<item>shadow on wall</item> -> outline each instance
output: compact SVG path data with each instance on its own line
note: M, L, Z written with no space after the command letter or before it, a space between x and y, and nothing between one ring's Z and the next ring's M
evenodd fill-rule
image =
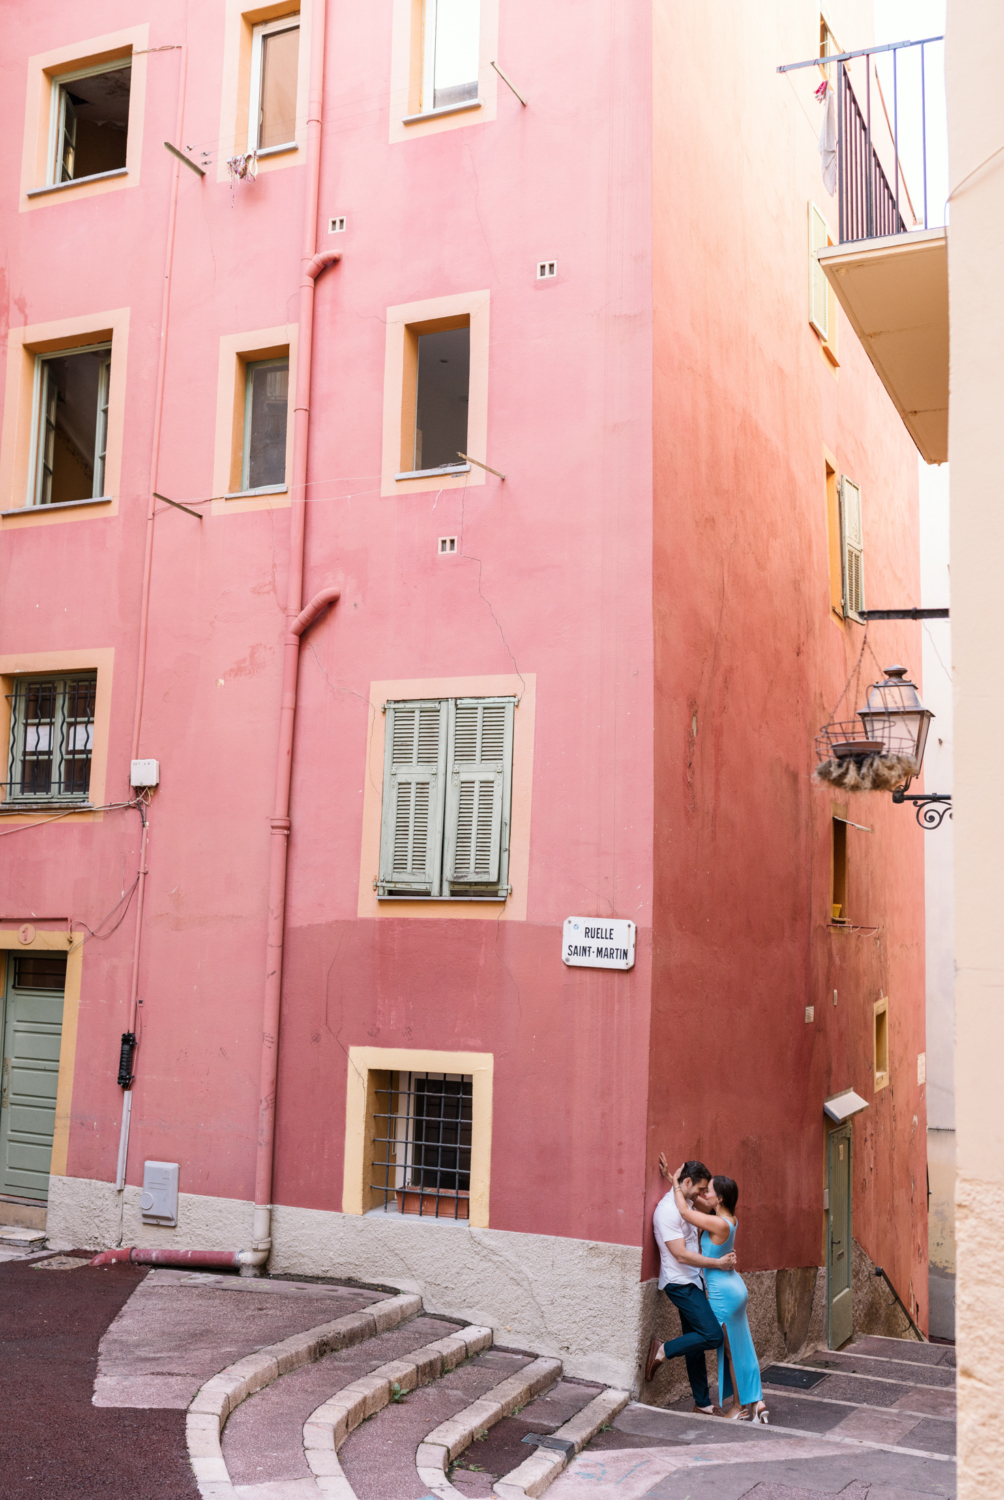
M871 1334L917 1341L917 1336L884 1279L875 1275L875 1264L855 1239L853 1243L852 1293L853 1303L854 1335ZM897 1288L900 1294L909 1305L908 1288Z

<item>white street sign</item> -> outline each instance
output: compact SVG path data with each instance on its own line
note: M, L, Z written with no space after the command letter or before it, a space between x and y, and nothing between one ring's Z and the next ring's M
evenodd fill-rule
M630 919L592 918L573 916L566 919L563 925L562 960L566 965L607 969L628 970L634 966L636 925Z

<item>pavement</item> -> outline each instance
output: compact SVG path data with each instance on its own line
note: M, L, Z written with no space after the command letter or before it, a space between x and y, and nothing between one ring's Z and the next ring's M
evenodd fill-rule
M371 1401L359 1426L336 1440L326 1480L304 1456L304 1425L324 1402L380 1385L379 1371L405 1367L438 1342L460 1337L461 1323L413 1308L392 1327L379 1319L392 1289L129 1266L90 1267L85 1252L4 1251L0 1252L0 1500L200 1500L186 1433L186 1410L216 1375L260 1352L304 1342L308 1331L368 1320L366 1335L278 1374L233 1407L213 1460L195 1459L203 1494L242 1500L320 1500L322 1492L353 1500L485 1500L535 1454L561 1451L562 1434L585 1421L601 1387L554 1373L543 1393L492 1409L493 1393L514 1388L535 1357L525 1351L482 1345L460 1363ZM546 1491L551 1500L906 1500L950 1500L955 1495L954 1348L866 1337L840 1352L819 1351L798 1362L769 1366L763 1376L771 1423L766 1429L695 1415L684 1402L676 1409L629 1403L611 1421L594 1420L589 1441ZM419 1459L434 1431L459 1430L467 1418L467 1443L435 1482Z

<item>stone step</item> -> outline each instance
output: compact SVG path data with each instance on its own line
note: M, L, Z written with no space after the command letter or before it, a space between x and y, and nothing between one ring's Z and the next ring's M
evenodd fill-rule
M305 1453L318 1482L329 1481L332 1493L362 1500L398 1500L429 1495L429 1486L418 1477L415 1452L431 1430L452 1419L505 1379L532 1363L533 1356L507 1354L490 1348L490 1330L470 1329L444 1343L460 1346L444 1351L441 1371L424 1371L422 1380L403 1372L398 1375L398 1399L386 1399L386 1393L359 1388L340 1392L313 1413L304 1428ZM390 1379L394 1371L374 1371L374 1382L381 1374ZM375 1416L368 1412L376 1401L381 1403ZM416 1364L427 1351L419 1350L413 1358Z
M777 1363L764 1368L761 1374L763 1385L793 1394L799 1391L811 1392L814 1397L825 1397L858 1405L891 1408L901 1403L904 1408L930 1415L955 1416L955 1387L934 1387L914 1380L915 1366L904 1372L899 1380L890 1377L866 1375L852 1370L835 1370L803 1365Z
M924 1385L940 1388L952 1388L955 1383L955 1371L952 1367L921 1362L908 1361L849 1351L828 1351L818 1351L797 1362L804 1367L837 1371L846 1374L853 1374L909 1382L914 1385Z
M312 1472L304 1452L303 1428L319 1405L391 1362L405 1360L417 1350L458 1333L463 1325L419 1315L394 1329L357 1344L333 1352L286 1375L242 1403L227 1421L222 1438L222 1452L233 1484L247 1485L311 1479ZM459 1358L467 1358L466 1342Z
M474 1441L485 1435L501 1420L516 1413L542 1392L555 1384L561 1375L561 1361L551 1358L536 1358L497 1384L476 1400L429 1432L418 1448L415 1459L418 1476L437 1500L446 1500L457 1493L449 1480L457 1460Z
M421 1310L421 1299L413 1295L400 1295L372 1303L364 1309L297 1334L236 1361L204 1383L189 1404L186 1420L186 1434L190 1460L203 1500L231 1500L237 1496L221 1449L221 1435L228 1418L246 1399L286 1375L329 1354L362 1343L413 1319Z
M880 1357L901 1362L944 1366L955 1368L956 1362L955 1346L936 1344L866 1334L840 1352Z
M28 1251L43 1248L46 1242L46 1231L44 1227L40 1228L21 1224L0 1223L0 1247Z

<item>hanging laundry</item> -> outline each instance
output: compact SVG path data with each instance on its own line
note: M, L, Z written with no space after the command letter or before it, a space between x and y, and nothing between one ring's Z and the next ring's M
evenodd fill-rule
M835 193L837 178L837 136L836 103L833 89L828 80L824 79L815 92L815 97L824 104L824 116L819 139L819 150L821 155L823 184L827 192L831 195Z

